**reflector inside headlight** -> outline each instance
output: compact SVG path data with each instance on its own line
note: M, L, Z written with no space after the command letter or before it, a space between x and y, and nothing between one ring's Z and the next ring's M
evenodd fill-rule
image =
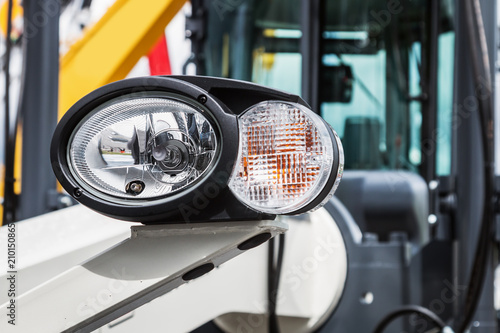
M216 130L211 115L200 106L189 103L182 97L174 94L150 92L146 94L131 94L116 98L98 107L87 116L76 129L71 139L68 159L72 170L89 190L102 192L115 197L126 199L139 199L159 197L174 193L195 182L212 168L216 161L219 147Z
M229 185L234 194L248 206L259 211L276 214L298 213L319 196L329 182L333 185L328 188L328 192L314 207L318 207L333 195L342 173L343 163L342 146L332 129L317 115L302 105L288 102L269 101L260 103L245 111L239 118L240 140L239 155ZM332 165L337 165L338 169L333 169ZM337 144L334 150L334 140Z

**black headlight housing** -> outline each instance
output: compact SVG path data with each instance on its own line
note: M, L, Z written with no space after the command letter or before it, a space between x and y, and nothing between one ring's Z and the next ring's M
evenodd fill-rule
M243 203L233 194L228 185L239 154L240 137L238 117L251 107L266 101L280 101L309 108L300 97L250 83L234 80L195 76L168 76L133 78L111 83L88 94L69 109L56 128L51 147L51 157L53 169L63 188L76 200L92 209L111 217L129 221L138 221L147 224L216 221L232 221L274 219L275 214L254 209ZM191 126L209 127L218 147L210 151L211 155L210 165L196 166L203 170L197 173L198 177L178 190L156 196L142 197L144 188L149 186L143 180L125 181L119 189L123 194L119 194L112 188L108 191L106 181L94 175L97 186L86 179L77 168L87 171L88 166L80 167L81 163L74 161L70 152L76 136L86 137L82 134L78 134L82 126L95 127L105 123L108 118L94 116L100 114L105 106L114 105L115 101L148 99L153 98L175 101L171 110L165 113L175 113L178 107L185 108L190 117L195 113L204 123L199 122ZM143 146L147 145L144 141L151 142L154 147L165 147L158 155L170 154L172 158L166 162L142 158L143 165L169 173L172 177L188 163L194 164L199 163L188 156L182 142L166 130L160 130L158 136L142 140ZM342 172L343 158L340 143L332 133L334 152L332 171L324 189L304 207L292 213L302 213L325 200L332 193L331 188L337 185ZM131 160L138 160L131 146L141 140L122 140L120 134L109 130L101 133L99 138L118 143L122 151L107 151L109 157L124 155ZM121 111L107 108L106 112L111 117L127 122L125 118L117 115ZM199 154L199 147L193 144L191 156ZM96 144L99 150L104 150L106 145L100 141ZM99 161L107 166L106 161Z

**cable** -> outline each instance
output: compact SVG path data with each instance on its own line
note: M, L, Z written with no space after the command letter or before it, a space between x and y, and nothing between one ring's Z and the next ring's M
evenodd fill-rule
M15 150L16 128L17 124L16 123L12 129L10 125L11 122L10 117L10 63L12 43L11 39L12 25L12 20L13 0L8 0L7 23L5 61L4 65L5 85L5 116L4 120L5 140L4 165L5 163L4 178L4 194L2 223L5 225L14 221L15 219L15 207L14 176L14 160Z
M278 333L280 332L278 320L276 312L277 298L279 283L283 261L284 254L285 238L285 234L280 234L279 237L278 253L275 261L275 246L276 238L272 238L269 242L268 259L268 293L269 305L268 309L269 315L268 328L269 326L268 333Z
M431 321L442 330L447 326L441 319L441 318L427 308L417 305L408 305L410 306L405 306L390 313L383 318L377 326L373 332L374 333L382 333L385 328L394 320L403 315L413 314L415 313L420 315L426 318Z
M274 333L279 332L279 327L275 327L276 321L276 303L272 301L276 299L274 296L275 276L275 243L276 241L274 237L269 241L268 254L268 298L269 302L268 307L268 329L269 333Z
M489 94L486 98L478 98L479 104L479 114L484 160L484 192L483 213L480 230L476 246L475 255L469 279L463 314L459 318L455 326L458 327L457 332L461 333L466 331L476 311L480 299L482 288L486 274L489 254L491 249L491 239L494 211L493 200L494 196L493 141L493 111L491 98ZM476 87L484 86L485 82L487 91L491 94L492 90L488 52L479 0L463 0L469 41ZM476 52L476 45L482 56L478 56Z

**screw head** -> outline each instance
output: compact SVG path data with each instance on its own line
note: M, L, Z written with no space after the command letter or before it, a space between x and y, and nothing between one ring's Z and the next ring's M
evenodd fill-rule
M141 193L144 190L145 186L144 182L137 180L135 181L129 182L126 186L126 192L133 195L137 195Z
M75 198L76 196L77 198L81 196L83 193L81 189L77 188L75 189L74 189L73 193Z
M205 104L207 101L207 97L205 95L201 95L198 97L198 101L203 104Z

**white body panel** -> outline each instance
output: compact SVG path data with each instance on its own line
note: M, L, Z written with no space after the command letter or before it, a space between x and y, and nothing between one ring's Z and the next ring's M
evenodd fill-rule
M83 265L77 264L118 242L128 238L131 224L106 218L81 206L77 206L19 223L17 230L20 263L18 267L18 291L22 293L73 266L78 265L18 299L17 327L6 326L6 321L0 322L0 332L54 332L54 327L66 328L122 301L129 302L147 286L154 286L164 280L160 276L172 276L172 272L181 270L187 261L193 262L195 257L203 261L207 253L212 253L223 244L235 244L248 237L248 231L206 243L199 238L177 236L166 242L149 240L127 248L126 241L119 252L115 249ZM168 293L100 328L98 332L188 332L217 317L220 325L227 331L242 330L260 332L266 327L261 315L267 312L267 246L263 245L242 254L206 275ZM341 295L346 276L347 260L344 243L337 226L325 210L321 209L303 219L285 219L292 226L287 235L286 248L278 301L278 311L283 325L293 322L297 332L305 332L321 324L337 303ZM139 248L149 247L135 262L133 270L130 263ZM120 253L121 257L110 265L106 264L113 253ZM5 228L0 228L0 242L6 241ZM0 294L0 303L6 302L6 292ZM2 270L6 266L5 257L0 262ZM299 319L299 323L282 318L286 317ZM219 256L221 263L229 258Z

